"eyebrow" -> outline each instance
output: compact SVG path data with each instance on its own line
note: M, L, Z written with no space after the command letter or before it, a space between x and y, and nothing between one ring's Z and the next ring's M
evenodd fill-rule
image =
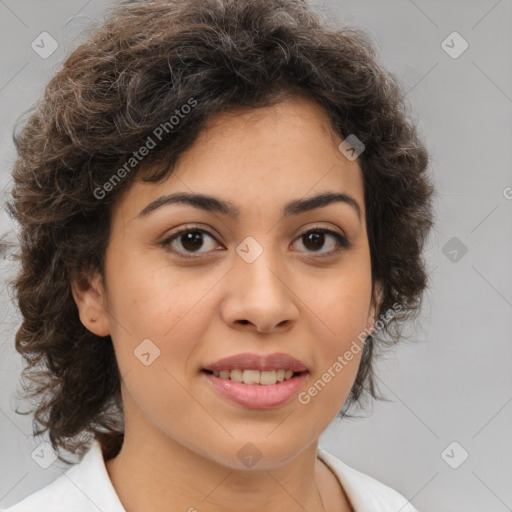
M234 219L238 218L240 214L240 208L228 201L217 198L209 195L192 193L179 192L159 197L150 203L139 212L137 218L145 217L156 210L164 206L174 204L186 204L203 210L228 216ZM292 215L296 215L337 202L345 203L352 207L357 214L359 221L361 221L362 211L358 202L351 196L345 193L324 192L315 196L293 200L289 202L284 206L283 213L283 217L287 217Z

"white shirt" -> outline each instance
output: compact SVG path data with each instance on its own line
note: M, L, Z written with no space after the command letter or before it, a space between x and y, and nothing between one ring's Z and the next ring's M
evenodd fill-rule
M78 464L75 464L54 481L7 509L0 509L1 512L126 512L118 497L107 472L99 442L95 440L90 449ZM322 449L318 449L318 456L336 476L356 512L418 512L405 498L396 491L371 477L348 466L333 455Z

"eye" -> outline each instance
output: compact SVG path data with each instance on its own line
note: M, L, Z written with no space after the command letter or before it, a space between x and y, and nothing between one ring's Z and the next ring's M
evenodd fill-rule
M319 253L323 255L331 255L337 253L342 250L350 248L350 243L344 236L334 231L324 228L319 227L307 231L301 234L297 240L302 240L302 244L308 249L308 252ZM326 235L331 239L330 245L333 249L325 251L319 251L324 246L326 241Z
M185 257L189 257L186 253L197 253L201 254L209 251L199 251L198 249L202 248L204 244L204 235L211 240L216 240L210 233L202 229L195 227L188 227L177 232L160 243L166 248L170 246L171 252L176 252ZM175 248L177 244L179 248Z
M197 227L187 227L175 233L160 243L165 248L184 257L195 257L187 254L204 254L210 252L208 249L204 251L200 251L204 246L206 238L216 242L215 237L205 230ZM318 227L307 231L301 234L296 240L302 240L303 245L306 247L306 252L318 253L324 256L328 256L337 253L342 250L350 248L351 244L344 236L334 231L324 228ZM330 242L331 250L325 251L320 251L330 237ZM219 247L218 243L210 243L210 249L215 250L215 247Z

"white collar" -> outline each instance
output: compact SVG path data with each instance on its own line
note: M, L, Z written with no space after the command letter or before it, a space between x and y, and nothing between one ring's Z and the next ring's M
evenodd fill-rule
M54 481L10 508L0 510L0 512L68 512L72 510L76 512L126 512L121 503L108 474L99 441L95 440L80 462L74 465ZM415 508L399 493L377 480L350 467L328 452L319 447L318 456L335 475L343 488L354 509L358 512L418 512Z

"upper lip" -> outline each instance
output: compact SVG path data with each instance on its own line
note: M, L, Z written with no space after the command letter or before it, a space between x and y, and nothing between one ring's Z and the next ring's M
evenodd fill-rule
M269 370L289 369L295 372L309 371L303 362L285 353L274 353L265 355L261 355L250 353L241 353L221 359L204 367L203 370L215 371L239 369L253 369L262 371Z

